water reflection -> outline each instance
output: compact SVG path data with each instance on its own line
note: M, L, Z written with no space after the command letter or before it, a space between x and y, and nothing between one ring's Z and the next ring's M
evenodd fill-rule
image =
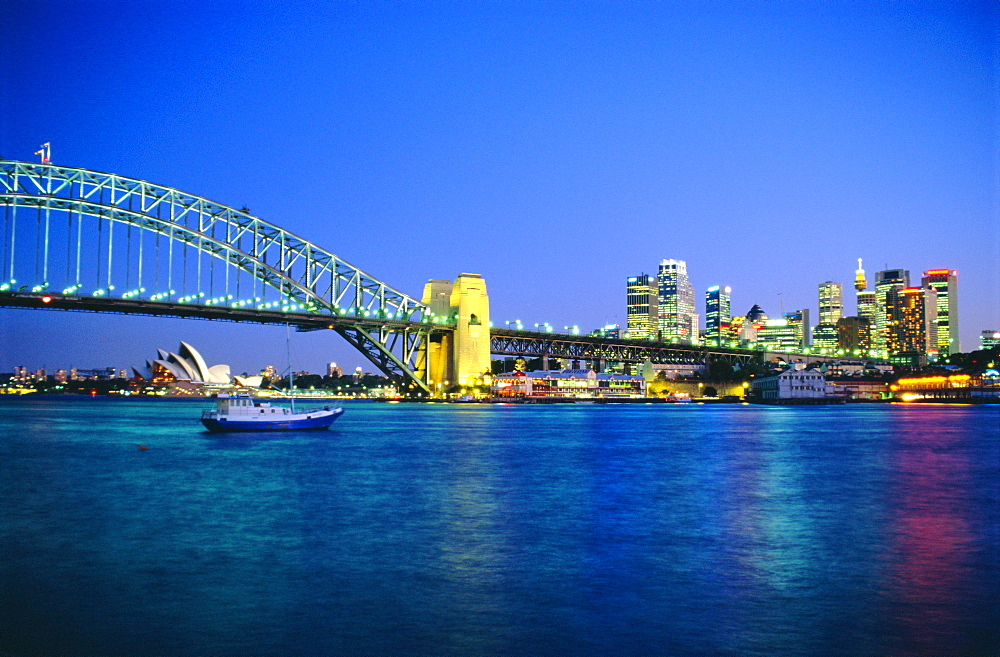
M900 409L897 420L896 448L893 452L893 488L896 496L895 513L890 530L892 535L888 589L892 628L902 646L911 654L931 654L946 646L956 654L966 654L975 641L963 613L963 606L976 603L976 593L971 581L970 550L973 540L965 514L968 510L969 470L966 442L975 438L962 430L968 415L978 409L941 408Z
M350 409L330 434L219 442L205 439L188 409L139 403L121 415L82 405L59 405L65 423L39 423L34 413L10 403L0 422L0 572L8 615L0 615L0 649L18 654L382 654L431 655L501 654L842 655L996 654L1000 621L994 593L1000 549L1000 442L996 410L868 407L782 409L753 407L512 407L372 404ZM152 430L142 423L153 414L169 417Z

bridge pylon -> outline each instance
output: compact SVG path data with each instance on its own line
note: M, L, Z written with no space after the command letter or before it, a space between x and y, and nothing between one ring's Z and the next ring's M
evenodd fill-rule
M446 317L450 326L455 327L452 331L433 332L425 340L418 364L418 377L427 383L434 396L442 396L455 387L485 384L491 369L490 355L491 347L489 303L485 280L478 274L462 273L453 281L433 278L425 284L422 301L436 317Z

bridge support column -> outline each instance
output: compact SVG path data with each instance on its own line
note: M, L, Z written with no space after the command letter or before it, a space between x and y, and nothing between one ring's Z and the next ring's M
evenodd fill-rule
M422 374L435 396L443 396L454 387L484 385L486 376L491 371L490 352L489 304L485 281L480 275L463 273L454 282L441 279L431 279L425 286L422 302L430 306L431 312L440 317L447 317L454 328L453 332L430 337L425 343L424 354L425 369Z

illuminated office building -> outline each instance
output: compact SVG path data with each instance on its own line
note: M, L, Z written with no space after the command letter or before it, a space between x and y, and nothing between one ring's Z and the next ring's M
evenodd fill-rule
M862 259L858 258L858 268L855 273L856 305L856 317L868 323L867 330L861 331L854 322L847 323L842 331L840 321L838 319L838 344L841 349L845 349L844 344L845 340L850 344L857 344L860 339L866 345L860 348L866 350L873 348L873 336L876 330L876 291L867 289L867 277L862 265ZM860 347L851 347L852 351Z
M873 336L873 347L882 350L889 349L888 340L887 305L889 292L910 287L909 276L909 271L901 269L877 271L875 282L875 330Z
M802 309L782 314L783 316L795 330L797 335L797 342L799 347L807 347L811 345L811 337L809 317L809 309Z
M872 324L867 317L854 316L840 319L837 324L837 348L847 353L853 353L857 351L865 352L871 349L871 336Z
M695 298L693 288L689 280L685 261L664 258L660 265L657 279L659 303L658 308L658 322L660 339L666 341L675 341L682 344L696 344L699 336L699 317L695 310Z
M876 321L876 303L875 290L857 292L857 316L866 319L874 329Z
M721 287L716 285L709 288L706 293L706 323L705 338L715 344L719 344L728 339L732 322L730 296L731 290L729 286Z
M657 282L653 277L644 274L627 278L627 330L629 338L638 339L655 339L658 331L657 319L658 315L658 305Z
M890 355L906 353L915 353L921 356L937 354L937 341L935 331L937 307L936 292L931 289L916 287L905 287L891 290L887 294L886 317L886 348Z
M961 352L958 328L958 291L957 270L938 269L925 271L922 280L922 287L932 289L936 292L937 313L936 324L937 348L939 354L944 355Z
M739 341L744 340L744 328L746 321L745 316L734 316L731 320L728 334L725 335L725 339L733 341Z
M790 321L786 315L784 319L765 319L762 325L758 328L756 341L758 346L769 350L783 352L798 352L801 348L801 329Z
M738 334L738 339L742 342L757 342L759 332L763 327L768 318L765 312L761 309L759 305L754 304L743 319L740 332Z
M815 326L813 330L812 341L812 346L821 349L825 349L829 351L835 351L838 347L839 343L837 325L833 324L821 324Z
M980 349L991 349L1000 346L1000 332L991 330L981 331L980 340Z
M843 295L843 287L841 283L829 281L820 284L818 288L819 294L819 324L823 324L835 326L838 320L844 316Z
M747 321L752 324L761 324L769 318L758 304L754 304L748 312L746 316Z

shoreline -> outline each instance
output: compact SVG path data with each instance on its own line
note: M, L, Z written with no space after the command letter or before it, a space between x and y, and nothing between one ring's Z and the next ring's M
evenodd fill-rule
M477 400L424 399L382 399L324 396L293 397L298 402L332 402L473 405L477 404L504 405L673 405L681 406L708 405L740 406L744 405L793 407L810 406L887 405L936 405L969 406L1000 405L1000 397L955 399L924 399L905 401L898 399L813 399L757 400L753 399L725 400L713 398L696 399L686 402L679 402L662 398L599 398L589 399L567 398L492 398ZM46 401L65 400L138 401L154 401L200 403L213 403L216 397L179 395L173 396L147 395L98 395L63 393L27 393L23 394L0 394L0 402L7 399L42 400ZM268 397L269 402L292 402L292 397Z

